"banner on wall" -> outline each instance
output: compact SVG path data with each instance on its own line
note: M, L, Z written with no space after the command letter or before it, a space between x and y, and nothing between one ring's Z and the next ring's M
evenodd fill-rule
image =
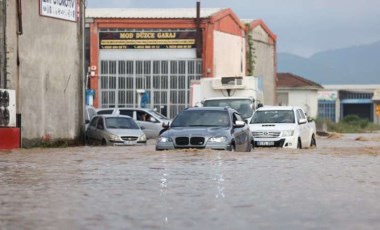
M77 0L41 0L39 1L40 5L39 7L40 13L40 15L43 16L55 18L64 20L73 21L75 22L79 13L78 4Z
M99 32L99 49L188 49L195 48L195 31L186 31L164 32L163 31L157 32L150 32L152 31L144 32L110 32Z
M338 92L336 91L318 91L318 100L319 100L336 101L338 97Z

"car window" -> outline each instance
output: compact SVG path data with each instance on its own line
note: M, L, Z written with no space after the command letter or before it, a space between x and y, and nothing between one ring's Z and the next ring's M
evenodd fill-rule
M112 114L113 110L114 109L110 109L108 110L100 110L96 113L98 114L101 115L104 114L102 115L107 114Z
M293 110L266 110L262 111L256 111L253 116L253 117L250 122L250 124L265 123L294 123L294 114Z
M150 122L151 121L150 119L151 115L150 114L145 112L146 111L137 111L137 120L142 121Z
M301 118L304 119L306 118L305 115L301 109L298 110L298 111L300 115Z
M107 128L112 129L140 129L138 125L136 123L132 118L122 117L107 117L105 120L106 126Z
M153 110L149 111L154 114L156 116L161 119L169 119L163 115L162 114L157 112Z
M229 98L231 99L219 99L205 100L203 104L204 107L225 107L227 106L232 108L236 110L240 113L242 117L246 119L252 116L253 112L252 105L252 101L248 99L235 99Z
M92 107L86 107L86 117L90 120L97 114L95 109Z
M235 113L233 115L233 123L236 123L236 121L244 121L239 114Z
M125 115L129 116L133 118L133 110L129 110L121 109L119 111L120 115Z
M97 122L99 117L94 117L91 122L89 126L91 127L95 127L94 128L97 126Z
M301 115L298 109L296 113L297 119L298 122L301 118Z
M216 110L186 110L188 111L183 111L179 114L176 117L173 121L171 127L193 127L197 126L216 127L226 127L230 125L230 120L229 116L228 111L220 110L214 111Z
M102 118L100 116L98 119L97 129L104 129L104 122Z

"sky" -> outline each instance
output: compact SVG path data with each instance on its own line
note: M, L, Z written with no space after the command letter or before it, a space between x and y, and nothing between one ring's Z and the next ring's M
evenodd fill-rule
M380 0L260 0L200 0L201 8L230 8L242 19L263 19L272 32L277 35L277 46L278 52L286 52L304 57L308 57L318 52L374 43L380 40ZM87 0L87 8L195 8L197 0Z

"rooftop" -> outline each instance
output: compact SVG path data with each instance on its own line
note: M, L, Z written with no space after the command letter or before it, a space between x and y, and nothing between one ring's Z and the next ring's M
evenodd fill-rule
M277 88L294 88L313 89L323 89L323 87L319 84L310 80L304 78L290 73L277 73L277 77L278 79L277 84Z

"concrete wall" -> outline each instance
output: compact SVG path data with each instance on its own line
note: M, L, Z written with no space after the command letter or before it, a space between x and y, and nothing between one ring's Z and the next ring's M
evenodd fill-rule
M244 76L245 74L245 39L239 36L229 34L217 31L214 31L214 77L235 76Z
M277 93L288 93L288 104L281 104L284 106L288 105L289 106L298 106L304 109L304 110L308 115L308 116L313 118L317 118L318 114L318 94L317 90L278 90Z
M22 23L23 33L17 37L17 26L16 1L7 1L7 41L8 63L7 70L9 74L9 88L17 90L17 112L22 114L22 137L25 142L38 140L47 135L54 139L58 138L71 139L79 137L83 118L83 94L82 41L80 18L75 22L40 16L38 0L22 1ZM19 54L19 67L17 67L17 50Z
M254 76L262 77L264 82L264 104L269 105L275 104L276 95L275 82L275 76L276 72L275 67L275 48L274 44L269 42L271 40L268 35L268 34L261 26L257 26L252 30L253 46L255 50L254 53L254 62L255 60L254 69Z

